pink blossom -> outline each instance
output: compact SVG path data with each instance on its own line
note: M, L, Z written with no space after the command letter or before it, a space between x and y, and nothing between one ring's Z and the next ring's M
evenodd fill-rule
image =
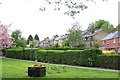
M0 25L0 48L7 48L11 46L11 38L9 34L9 29L8 29L10 25Z

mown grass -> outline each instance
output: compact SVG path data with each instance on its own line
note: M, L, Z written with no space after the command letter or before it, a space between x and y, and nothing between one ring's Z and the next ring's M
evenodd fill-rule
M43 64L46 66L47 72L45 77L43 78L118 78L118 73L116 72L114 72L100 71L96 70L84 69L78 68L74 68L63 66L53 65L47 64ZM27 75L28 69L27 71L28 66L30 66L36 64L36 62L30 62L19 60L15 60L4 58L0 58L0 62L3 62L1 63L3 64L0 63L0 64L2 68L2 73L0 73L0 75L3 75L0 77L5 78L28 78L28 73Z

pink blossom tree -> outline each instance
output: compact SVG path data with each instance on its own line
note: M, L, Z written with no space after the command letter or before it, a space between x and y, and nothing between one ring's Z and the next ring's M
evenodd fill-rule
M11 45L11 38L9 34L9 29L10 25L0 25L0 48L9 48Z

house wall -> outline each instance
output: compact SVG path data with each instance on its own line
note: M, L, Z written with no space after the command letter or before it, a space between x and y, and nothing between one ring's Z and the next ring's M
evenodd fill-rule
M114 38L116 39L113 38L108 40L107 40L103 42L104 41L100 41L100 47L107 47L105 46L110 47L114 47L115 51L118 52L118 49L120 46L119 38ZM112 50L112 48L105 48L105 50Z
M100 32L95 34L93 37L92 45L94 45L95 42L97 42L101 43L101 39L102 39L109 34L107 33L103 30L101 31ZM90 40L88 41L86 41L86 47L89 48L91 47L90 44L91 43ZM100 44L100 46L101 46L101 45Z
M95 41L100 42L101 40L102 39L109 34L107 33L103 30L101 31L95 35L93 37L93 41Z

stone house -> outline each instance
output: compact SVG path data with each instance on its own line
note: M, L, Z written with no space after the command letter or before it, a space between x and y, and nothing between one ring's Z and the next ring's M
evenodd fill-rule
M93 34L88 30L87 30L83 32L83 36L86 42L86 47L89 48L93 46L94 44L94 43L98 42L96 43L100 43L101 39L102 39L109 34L102 29L98 29L100 30L96 30Z

